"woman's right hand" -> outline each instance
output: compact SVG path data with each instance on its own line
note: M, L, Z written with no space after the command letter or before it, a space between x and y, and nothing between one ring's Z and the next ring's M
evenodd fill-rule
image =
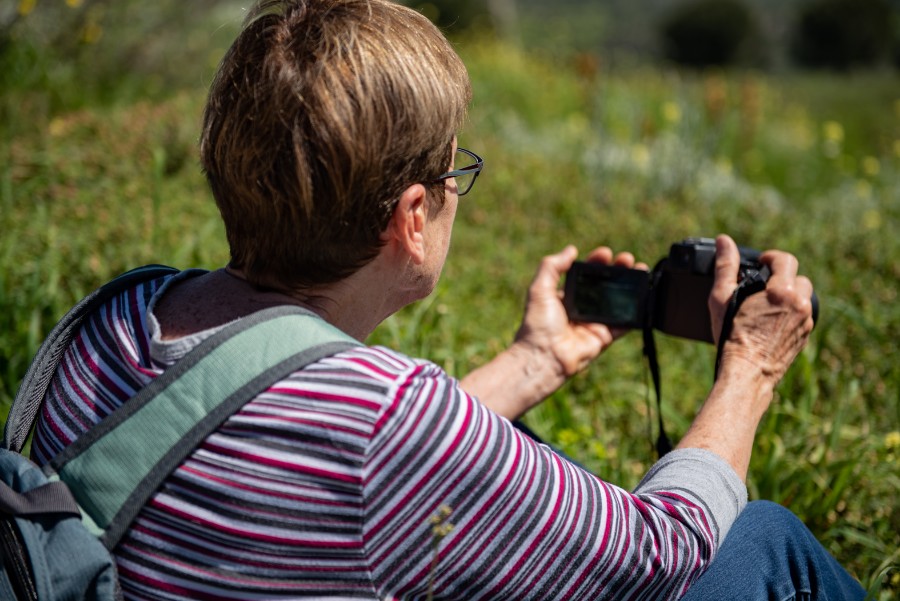
M764 291L748 296L741 305L733 322L731 333L723 348L720 375L731 369L755 369L774 385L780 381L790 365L806 344L813 328L812 301L813 285L807 277L797 275L798 261L793 255L782 251L771 250L761 254L760 261L770 267L771 275ZM709 305L714 336L717 344L726 310L737 284L740 256L737 246L729 236L722 235L717 238L715 282L709 298Z
M755 434L760 421L772 400L775 387L806 343L813 326L811 297L813 288L808 278L797 275L798 262L794 256L781 251L766 251L759 259L771 269L771 275L764 290L749 296L742 303L734 319L728 340L723 345L716 382L687 432L678 444L678 448L700 448L714 452L730 464L741 479L746 479ZM722 235L717 238L716 268L714 286L708 298L714 336L717 343L727 308L738 282L740 256L737 246L730 237Z

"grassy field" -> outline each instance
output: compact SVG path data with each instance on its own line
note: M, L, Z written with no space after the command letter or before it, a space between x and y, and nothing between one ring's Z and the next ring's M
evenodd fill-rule
M788 374L760 430L749 481L751 497L771 499L792 508L879 600L900 598L900 380L895 341L900 337L900 228L900 84L893 73L773 76L754 72L690 74L646 67L608 73L594 56L550 64L510 46L470 38L457 43L474 81L475 99L460 144L486 157L486 170L472 193L461 200L450 258L437 293L388 320L370 340L435 360L459 376L485 361L510 341L517 327L526 287L541 256L574 242L583 252L601 243L629 250L651 265L682 237L728 232L742 245L791 250L816 285L822 312L810 345ZM196 67L187 85L166 87L133 79L92 84L87 65L52 70L39 52L20 43L2 54L5 87L0 103L0 416L5 410L41 338L73 302L115 274L147 262L216 268L228 259L216 211L197 167L195 140L211 60ZM638 335L629 335L527 418L535 429L603 477L630 488L652 463L655 411ZM713 348L658 335L665 422L674 439L685 430L712 382Z

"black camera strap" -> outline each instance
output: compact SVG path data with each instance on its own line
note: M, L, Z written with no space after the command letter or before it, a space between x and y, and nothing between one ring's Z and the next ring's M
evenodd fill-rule
M725 344L730 336L733 326L733 322L740 306L747 297L765 289L770 273L769 267L764 265L758 270L749 270L735 289L726 310L723 320L722 329L718 339L714 376L714 383L718 378Z
M650 371L654 386L657 403L658 433L655 447L659 458L671 451L673 446L665 431L664 422L662 417L661 384L660 372L652 326L648 324L643 327L643 353L647 358Z
M662 414L661 380L655 340L653 333L653 316L656 310L654 294L648 294L643 328L642 327L643 341L643 353L647 360L653 382L657 404L657 411L658 431L655 448L659 458L671 451L673 446L665 430ZM657 288L661 275L661 266L665 263L665 258L650 272L651 282L651 288Z

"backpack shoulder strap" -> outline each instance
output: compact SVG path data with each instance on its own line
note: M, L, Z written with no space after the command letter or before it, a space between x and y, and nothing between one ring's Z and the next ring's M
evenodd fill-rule
M241 407L283 377L319 359L361 344L311 312L296 307L280 306L255 313L238 321L204 341L99 424L80 437L45 467L45 472L66 482L89 519L84 520L109 550L114 547L140 510L171 472L181 464L205 438Z
M78 331L84 319L111 298L137 284L178 272L175 268L159 265L148 265L124 273L93 292L72 308L56 325L41 345L22 382L12 403L5 427L3 443L3 447L20 453L32 428L44 397L63 354Z

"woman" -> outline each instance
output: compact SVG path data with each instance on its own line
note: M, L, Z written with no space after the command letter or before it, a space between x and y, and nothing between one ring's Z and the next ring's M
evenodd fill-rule
M745 302L725 350L719 381L679 448L656 464L633 494L599 480L517 431L510 424L596 357L622 333L597 324L569 324L557 293L558 282L578 253L571 246L543 260L529 292L525 318L512 346L458 383L435 365L382 347L361 347L326 358L284 378L231 417L174 472L142 511L114 553L126 599L230 598L397 598L498 599L678 598L703 574L746 502L745 476L755 427L772 398L772 390L812 330L809 280L797 276L797 260L782 252L765 255L773 273L768 291ZM44 463L222 326L268 307L290 303L305 307L362 342L385 317L432 292L447 255L457 202L470 188L483 164L475 154L457 147L456 135L471 95L466 69L441 34L422 15L384 0L266 0L255 7L219 70L206 107L201 145L202 163L225 224L232 257L228 266L212 273L190 270L136 287L109 304L84 327L57 372L34 443L35 457ZM712 306L715 331L736 282L738 253L731 239L721 236ZM589 259L634 267L633 256L600 248ZM434 531L434 515L443 515L454 529Z

